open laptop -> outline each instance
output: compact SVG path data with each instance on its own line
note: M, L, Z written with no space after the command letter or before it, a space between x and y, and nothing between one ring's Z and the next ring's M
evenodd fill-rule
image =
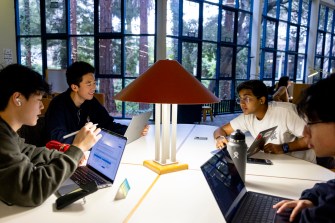
M142 136L142 133L144 128L148 123L148 121L152 114L152 111L148 111L150 112L145 112L135 116L134 115L124 135L127 139L127 144L128 144L136 140Z
M248 149L247 152L247 156L248 158L261 150L263 150L264 146L268 139L272 136L275 131L277 127L278 126L274 126L274 127L264 130L258 133L257 137L255 139L251 145Z
M215 154L205 163L200 167L214 196L219 207L227 223L236 222L253 222L251 223L260 222L273 222L276 215L276 210L272 208L272 205L286 198L278 197L270 195L248 191L247 190L227 150L225 149L219 151ZM252 201L255 197L258 201ZM261 217L261 215L265 215L265 217Z
M73 175L68 179L64 182L58 190L58 194L62 196L80 188L80 186L90 182L95 181L97 185L98 189L110 186L112 185L115 179L120 163L127 142L127 138L105 129L101 130L102 137L92 148L89 155L86 166L82 166L78 167Z

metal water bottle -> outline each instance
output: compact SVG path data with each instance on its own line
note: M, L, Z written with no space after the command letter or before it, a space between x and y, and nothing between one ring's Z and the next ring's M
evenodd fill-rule
M237 169L239 174L243 181L245 181L246 164L247 160L247 145L245 141L245 135L241 130L237 129L237 130L233 132L230 136L229 143L228 141L227 149Z

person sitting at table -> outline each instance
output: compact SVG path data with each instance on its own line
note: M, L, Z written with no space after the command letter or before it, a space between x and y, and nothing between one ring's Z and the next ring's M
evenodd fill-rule
M25 143L24 139L19 137L17 132L23 125L27 125L31 126L36 125L38 118L43 108L42 99L43 94L49 92L49 86L42 78L40 74L25 66L17 64L13 64L3 68L0 72L0 174L0 200L9 205L32 206L37 206L41 204L52 194L56 191L63 181L72 175L75 170L85 151L87 151L101 138L100 129L95 127L91 122L85 125L77 134L72 144L64 153L56 150L50 150L45 147L38 147Z
M96 89L96 83L94 74L95 70L90 64L82 61L72 63L66 70L66 77L69 88L64 92L54 97L50 103L45 115L45 126L48 140L56 140L63 143L70 143L74 140L72 136L63 140L63 136L76 131L86 124L89 121L99 125L99 127L107 129L122 135L126 132L127 126L115 122L113 117L109 115L109 114L105 107L99 103L99 102L94 96ZM149 127L148 124L143 130L142 135L146 135Z
M326 79L322 79L305 90L297 105L297 109L300 116L306 119L307 123L304 128L304 138L309 147L315 151L316 155L321 157L328 156L335 156L335 111L334 106L329 106L329 99L335 97L335 93L334 89L335 83L335 74L333 74ZM281 213L286 209L293 209L290 216L289 220L297 222L320 222L324 223L331 222L335 222L335 178L324 183L317 183L313 188L303 191L299 200L284 200L272 206L277 209L277 213Z
M267 153L280 154L286 153L295 157L316 163L316 159L314 151L308 148L302 136L305 123L305 121L298 116L295 104L271 101L273 102L268 102L268 91L266 85L260 80L249 80L238 85L237 90L239 97L236 102L239 103L243 113L228 123L216 129L213 135L216 140L216 147L221 150L228 141L225 137L230 135L234 131L238 129L244 132L249 131L254 138L262 131L271 127L278 126L272 136L264 147L263 151Z
M279 81L276 87L275 92L272 97L273 100L276 101L285 102L289 102L289 100L288 87L289 87L291 82L289 77L287 76L282 76L279 80Z

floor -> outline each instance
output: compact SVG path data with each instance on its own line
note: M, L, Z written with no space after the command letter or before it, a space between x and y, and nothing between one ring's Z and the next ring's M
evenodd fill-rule
M229 122L236 117L242 113L232 113L234 114L230 114L218 115L214 117L213 116L213 121L211 121L210 116L207 116L206 121L204 122L199 123L203 125L204 125L221 126Z

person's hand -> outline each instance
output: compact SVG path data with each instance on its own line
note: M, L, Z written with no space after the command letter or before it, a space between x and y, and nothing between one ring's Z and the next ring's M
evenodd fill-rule
M92 122L88 122L85 126L83 126L75 137L73 143L71 144L79 148L84 152L89 150L102 136L100 133L101 129L96 127Z
M263 149L263 150L265 153L278 154L282 154L284 153L281 145L274 144L270 143L269 143L265 145Z
M278 209L277 212L279 214L285 211L285 209L292 209L292 211L289 220L291 222L293 222L295 218L303 209L312 207L314 206L312 202L308 200L293 200L295 201L287 200L283 200L277 203L278 204L273 205L273 208Z
M146 136L148 133L149 129L149 125L146 125L143 130L142 132L142 136Z
M227 145L228 141L226 138L227 137L221 136L220 136L216 138L216 148L218 149L222 149L226 146L224 145Z
M82 158L79 162L79 166L85 166L87 162L88 156L89 158L89 153L91 152L87 151L85 153L84 151L84 156Z

